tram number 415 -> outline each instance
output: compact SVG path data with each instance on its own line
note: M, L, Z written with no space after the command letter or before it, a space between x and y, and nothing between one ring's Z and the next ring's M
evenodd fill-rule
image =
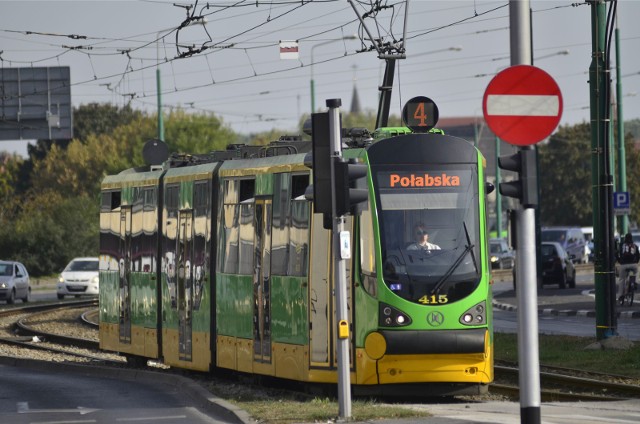
M418 301L419 303L427 305L432 304L444 304L448 303L448 299L447 295L442 294L444 295L425 295L421 297Z

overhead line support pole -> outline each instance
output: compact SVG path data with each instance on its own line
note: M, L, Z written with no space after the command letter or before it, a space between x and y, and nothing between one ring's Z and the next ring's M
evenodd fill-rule
M616 295L613 229L613 197L612 176L609 164L610 149L607 140L607 120L606 111L609 103L608 94L609 79L605 64L606 45L606 6L604 0L589 0L591 8L592 40L592 59L589 71L590 103L591 134L592 192L595 259L594 267L596 310L596 336L599 341L617 334L617 318L615 312L615 300Z

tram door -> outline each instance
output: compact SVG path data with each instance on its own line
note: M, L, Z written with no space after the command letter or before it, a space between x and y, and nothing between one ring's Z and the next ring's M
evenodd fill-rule
M271 363L271 338L270 287L271 251L272 199L257 198L255 205L255 217L254 272L253 280L254 304L253 332L254 336L254 360L258 362Z
M119 339L120 343L131 344L131 309L130 286L131 260L132 216L132 211L131 207L122 207L120 215L120 239L119 280Z
M191 361L192 357L192 319L193 297L193 262L192 258L193 240L193 214L191 210L186 211L180 211L179 220L178 248L177 275L177 295L179 344L179 360Z

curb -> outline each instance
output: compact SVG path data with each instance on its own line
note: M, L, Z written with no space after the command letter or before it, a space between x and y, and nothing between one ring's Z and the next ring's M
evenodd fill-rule
M596 310L561 310L550 308L540 308L537 313L542 316L569 316L592 317L596 316ZM618 311L617 314L618 318L631 319L636 319L640 318L640 311ZM494 300L492 303L493 307L502 310L514 312L518 310L518 307L510 304L498 302Z
M247 412L214 395L194 381L179 375L162 373L150 371L112 368L65 363L61 363L29 359L1 356L0 361L1 365L25 368L35 370L61 372L87 376L92 376L132 381L140 381L150 383L158 383L179 388L181 392L195 401L197 406L210 414L215 414L216 418L232 424L249 424L254 423Z

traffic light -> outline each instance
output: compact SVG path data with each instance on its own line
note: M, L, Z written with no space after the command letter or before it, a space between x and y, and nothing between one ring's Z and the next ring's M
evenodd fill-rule
M305 197L314 202L315 213L322 213L330 217L332 213L332 204L331 165L329 113L312 113L312 154L305 156L305 165L312 168L313 172L313 179L312 184L305 192Z
M339 217L346 214L357 215L362 210L360 204L368 200L368 191L365 176L366 178L368 166L364 164L357 163L355 159L350 159L347 162L340 158L335 158L334 168L335 172L336 213Z
M532 149L521 149L516 154L498 157L498 163L500 168L518 173L518 179L510 182L501 182L499 185L499 190L502 195L519 199L521 204L525 208L534 207L538 204L537 185L536 151Z

